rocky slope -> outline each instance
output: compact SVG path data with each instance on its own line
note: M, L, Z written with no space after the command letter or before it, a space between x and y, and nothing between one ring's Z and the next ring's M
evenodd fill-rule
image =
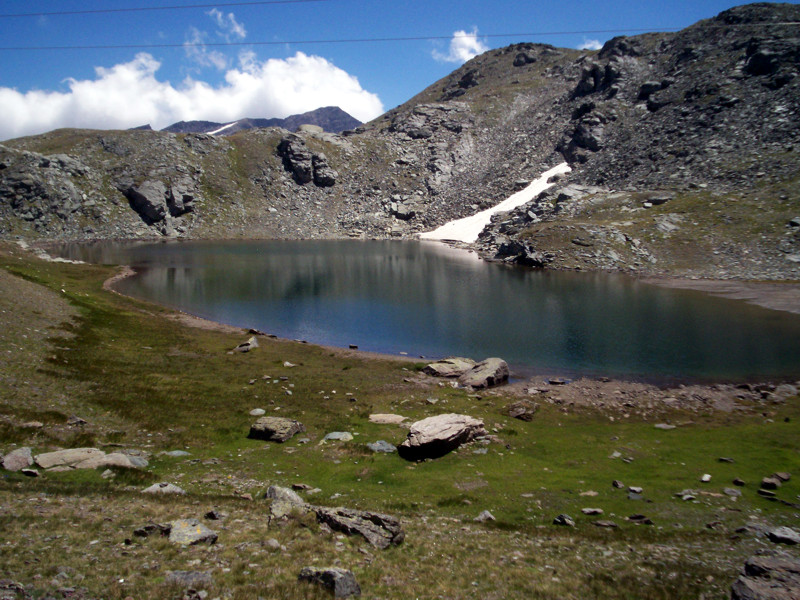
M800 192L797 184L800 141L800 30L800 6L758 3L731 9L679 32L614 38L598 52L561 49L539 44L518 44L483 54L375 121L337 136L309 126L293 134L277 128L253 129L225 137L143 131L110 132L63 130L7 142L0 149L0 235L47 239L154 236L221 237L408 237L499 202L546 169L567 160L573 171L529 204L495 218L476 245L484 255L518 263L559 268L604 269L687 276L800 279Z

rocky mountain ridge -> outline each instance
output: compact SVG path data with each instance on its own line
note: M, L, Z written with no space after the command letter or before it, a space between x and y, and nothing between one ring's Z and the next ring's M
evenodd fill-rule
M484 256L515 263L556 268L623 271L644 274L757 279L796 279L800 277L800 194L798 160L800 144L800 6L783 4L755 4L737 7L678 32L613 38L598 52L564 49L541 44L516 44L480 55L399 107L357 129L333 135L311 125L295 131L270 127L240 131L225 137L145 131L109 132L66 130L6 142L0 149L0 236L36 239L84 239L151 236L272 238L409 237L498 203L555 164L568 161L573 171L528 204L495 217L475 246Z

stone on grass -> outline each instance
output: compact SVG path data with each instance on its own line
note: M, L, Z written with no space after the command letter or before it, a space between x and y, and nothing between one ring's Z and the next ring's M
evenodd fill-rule
M294 491L288 488L272 485L267 490L265 497L271 499L291 503L289 504L302 505L306 502Z
M393 445L383 440L379 440L372 443L368 443L367 446L370 450L376 453L393 453L397 451L397 448Z
M483 510L478 516L474 518L474 521L479 522L484 522L495 521L496 519L489 510Z
M165 578L166 583L178 585L185 589L191 588L196 590L205 588L213 585L213 580L210 573L203 571L167 571Z
M59 467L65 467L75 469L93 469L103 467L143 468L148 465L147 460L141 456L118 452L107 454L101 450L94 448L74 448L40 454L35 457L36 464L45 469L51 469Z
M532 421L538 408L538 404L529 400L520 400L508 406L508 415L513 418L528 422Z
M296 420L280 417L260 417L251 427L247 438L269 441L285 442L298 433L306 431L304 425Z
M789 527L779 527L768 532L767 536L772 542L780 544L793 545L800 544L800 531L794 529Z
M250 416L260 417L266 414L266 410L259 408L255 408L257 409L252 409L249 413Z
M389 515L340 507L333 508L325 507L312 507L319 522L325 524L335 531L341 532L347 535L361 535L374 547L384 549L392 545L399 545L405 539L405 534L398 519Z
M594 507L587 507L581 509L581 512L586 515L600 515L604 514L604 513L603 509Z
M603 528L616 528L618 527L616 523L612 521L608 520L599 520L594 522L593 521L593 525Z
M304 567L298 576L298 580L313 583L323 587L333 594L334 598L344 598L361 595L361 591L360 587L351 571L335 567L320 568L314 567Z
M576 522L568 515L564 514L561 514L554 518L553 523L555 525L574 527Z
M196 519L181 519L170 522L170 528L169 541L181 545L214 544L218 537L216 533Z
M469 370L459 377L458 382L462 387L470 387L474 389L481 389L495 386L507 382L509 375L509 369L507 363L503 360L499 358L489 358L478 363Z
M328 433L324 436L320 443L324 443L328 441L340 441L345 442L353 440L353 435L349 432L342 432L336 431Z
M451 357L428 364L423 368L423 372L429 375L440 377L459 377L475 366L475 361L469 358Z
M251 336L247 341L240 344L233 350L239 352L246 353L259 346L258 342L255 336Z
M741 490L734 488L725 487L723 490L723 493L733 498L740 497L742 494Z
M408 460L422 460L428 458L438 458L454 450L460 446L486 434L483 421L469 416L450 413L430 417L413 423L406 439L398 448L400 456Z
M33 465L33 460L31 450L29 447L21 447L7 454L3 457L2 464L3 468L9 471L19 471Z
M743 572L733 584L731 590L731 600L794 600L800 597L800 559L786 555L763 555L751 557L746 561Z
M779 478L774 476L764 477L761 481L761 488L767 490L774 490L780 488L782 484L782 482Z
M703 474L700 479L701 482L706 483L710 482L712 478L713 477L709 474Z
M657 429L664 430L671 430L676 428L676 426L671 424L661 423L660 423L653 426Z
M167 451L162 453L163 455L176 458L179 457L183 457L188 456L191 454L189 452L182 450L174 450L172 451Z
M39 476L39 471L35 469L29 468L24 468L20 470L20 473L25 476L34 478Z
M791 478L791 474L787 472L777 472L773 474L773 476L783 482L788 482Z
M380 424L400 424L408 418L400 415L392 414L369 414L369 421L373 423Z
M152 485L142 490L143 493L156 494L185 494L186 492L178 486L171 483L161 482Z

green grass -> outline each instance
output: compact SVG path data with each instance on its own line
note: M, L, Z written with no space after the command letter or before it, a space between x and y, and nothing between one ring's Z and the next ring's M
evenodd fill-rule
M41 301L10 303L0 294L2 342L17 351L34 324L45 341L25 346L29 354L0 365L0 375L19 384L0 391L0 452L27 443L36 453L59 447L94 445L105 449L138 448L150 453L150 467L141 471L116 469L105 479L101 470L46 473L35 479L4 472L0 475L0 524L4 532L0 555L6 575L42 595L62 581L108 598L182 596L164 581L167 570L209 570L215 579L209 597L322 597L317 590L296 583L297 571L306 564L338 564L353 569L367 597L419 598L724 598L744 559L764 542L751 533L735 533L745 524L788 525L796 523L797 509L757 495L759 479L778 470L796 474L778 492L779 499L796 503L800 488L800 409L796 398L784 405L754 406L732 413L687 413L665 407L649 418L541 403L533 422L514 421L503 413L512 399L501 389L476 397L422 375L417 363L369 359L295 342L264 339L253 353L227 353L247 336L193 328L177 323L166 309L102 291L101 282L114 272L110 267L41 263L10 246L0 248L0 267L22 279L18 292ZM402 546L379 552L358 539L328 532L301 518L269 524L263 495L269 485L294 483L322 489L309 501L389 512L402 518L408 537ZM481 417L498 439L488 446L468 446L434 461L408 463L394 454L372 454L365 443L381 439L397 444L405 438L405 428L368 422L370 412L398 412L414 420L445 411ZM201 516L214 506L229 516L209 525L221 535L217 546L180 549L161 539L132 539L132 530L147 522ZM252 407L303 421L308 431L281 445L246 439ZM157 481L173 481L189 493L183 498L149 498L137 491ZM598 507L620 526L615 531L596 528L580 508ZM736 476L748 482L735 502L721 492ZM357 433L353 442L318 442L334 429ZM641 501L610 484L615 479L645 488ZM577 521L575 529L553 527L552 518L564 512ZM685 424L673 431L656 430L654 417ZM69 428L65 421L75 413L90 422L82 429ZM699 491L696 502L685 502L674 495L685 488ZM472 521L483 510L490 510L497 520L483 525ZM655 525L635 525L625 517L645 513ZM186 449L191 455L174 459L161 451ZM287 551L273 551L263 543L274 537ZM710 484L698 482L703 472L713 475ZM65 566L83 576L57 574ZM24 425L33 419L44 423L40 429Z

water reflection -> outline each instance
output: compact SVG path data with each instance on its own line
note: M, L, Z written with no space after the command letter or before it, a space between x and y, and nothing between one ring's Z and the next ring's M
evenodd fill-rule
M616 376L739 378L798 374L800 370L800 317L689 291L658 288L622 276L532 271L487 264L470 254L431 243L338 241L268 242L217 242L72 245L63 249L64 255L93 262L133 264L140 275L121 283L121 292L170 305L208 318L329 345L345 346L353 343L366 350L429 356L463 355L475 357L502 356L515 365L546 372L601 374Z

